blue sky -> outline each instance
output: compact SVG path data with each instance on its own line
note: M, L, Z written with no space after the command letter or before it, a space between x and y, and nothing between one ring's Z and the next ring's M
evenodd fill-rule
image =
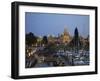
M27 33L32 32L36 35L38 36L51 35L49 34L57 36L59 34L63 33L65 27L71 36L75 35L74 34L74 31L77 26L79 33L79 35L80 35L84 37L87 37L89 34L89 16L87 15L81 15L65 14L57 14L51 13L53 14L49 13L40 13L26 12L25 15L25 32Z

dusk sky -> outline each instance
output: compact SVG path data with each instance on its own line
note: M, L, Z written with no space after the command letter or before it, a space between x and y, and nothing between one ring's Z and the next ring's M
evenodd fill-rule
M53 14L49 13L40 13L26 12L25 15L25 29L26 33L32 32L37 36L51 35L58 36L58 34L62 34L64 30L65 27L71 36L75 35L74 34L74 31L77 26L79 32L79 36L80 35L84 37L87 37L89 34L89 16L87 15L79 15L63 14L57 14L51 13Z

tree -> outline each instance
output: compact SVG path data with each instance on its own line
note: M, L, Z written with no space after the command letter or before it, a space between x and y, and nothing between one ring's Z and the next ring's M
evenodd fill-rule
M26 44L29 45L35 44L37 41L37 37L31 32L27 34L26 35Z
M43 44L47 44L48 42L47 36L43 36L42 42Z
M79 35L78 34L78 29L76 27L74 33L74 38L75 46L78 46Z
M74 33L74 39L75 51L76 52L78 53L79 43L79 35L77 27L76 26Z
M89 34L88 36L85 40L85 45L84 49L88 51L89 51Z

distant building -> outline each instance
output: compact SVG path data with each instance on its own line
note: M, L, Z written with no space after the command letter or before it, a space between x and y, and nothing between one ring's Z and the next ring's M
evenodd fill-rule
M54 37L51 35L49 35L48 38L48 43L54 43L55 41L55 37Z

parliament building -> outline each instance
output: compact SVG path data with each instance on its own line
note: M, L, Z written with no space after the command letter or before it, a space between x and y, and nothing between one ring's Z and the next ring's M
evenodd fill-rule
M53 37L51 34L48 38L49 43L56 43L63 44L67 44L71 41L71 37L66 28L65 28L63 32L64 33L59 34L58 37Z

